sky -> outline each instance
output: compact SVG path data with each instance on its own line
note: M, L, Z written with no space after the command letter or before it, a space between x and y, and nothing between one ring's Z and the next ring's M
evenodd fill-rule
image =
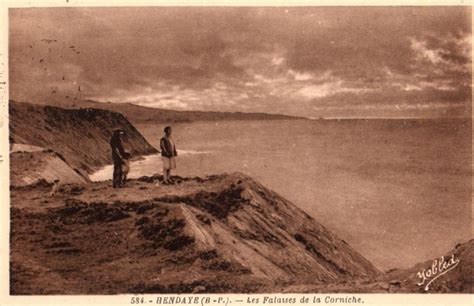
M128 102L149 107L185 110L259 112L287 114L314 118L353 117L471 117L471 43L471 8L467 7L225 7L128 7L122 8L32 8L9 9L9 53L10 99L40 103L74 104L74 99L89 99L104 102Z

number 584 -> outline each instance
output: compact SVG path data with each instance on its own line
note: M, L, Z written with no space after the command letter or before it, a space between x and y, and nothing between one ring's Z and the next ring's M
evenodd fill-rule
M145 303L144 297L132 297L131 300L131 304L141 304Z

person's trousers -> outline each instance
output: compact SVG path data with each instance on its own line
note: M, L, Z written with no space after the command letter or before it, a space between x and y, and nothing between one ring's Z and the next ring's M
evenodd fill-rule
M120 187L122 179L122 161L120 160L114 160L113 180L113 188Z

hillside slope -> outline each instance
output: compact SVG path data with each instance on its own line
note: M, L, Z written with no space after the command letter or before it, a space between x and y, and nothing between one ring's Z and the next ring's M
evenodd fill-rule
M89 178L83 175L79 172L74 171L72 167L58 154L51 150L42 150L40 151L22 151L12 152L10 155L10 185L13 187L22 187L44 183L50 184L56 180L58 180L63 184L69 184L73 183L78 184L89 182Z
M454 260L460 262L451 270L447 271L432 282L428 288L427 292L443 292L448 293L453 292L474 293L474 238L466 243L458 244L455 248L444 255L444 261L448 262L454 254ZM411 292L423 292L430 279L424 282L423 286L418 286L417 283L421 283L422 279L416 273L431 269L435 259L439 264L440 258L434 259L418 264L409 269L398 269L390 271L385 278L392 284L398 284L393 291L406 293ZM440 274L438 270L437 276Z
M75 110L10 101L9 106L10 134L10 141L14 143L32 145L51 150L57 153L75 170L85 175L97 167L112 163L109 142L113 129L122 128L126 133L124 146L133 156L151 154L157 152L122 114L109 111L89 108L85 109Z
M83 101L84 105L90 105L90 107L101 108L121 113L125 115L131 122L136 123L167 122L183 122L206 121L239 120L284 120L307 119L300 117L296 117L278 114L256 113L228 112L198 111L180 111L164 109L145 107L129 103L102 103L91 101Z
M99 102L88 100L69 101L70 99L49 101L49 103L72 109L89 108L103 109L123 114L126 117L134 124L143 123L162 123L183 122L206 121L237 120L283 120L306 119L306 118L278 114L256 113L228 112L196 111L181 111L165 109L146 107L130 103L121 103Z
M64 188L54 197L44 197L47 187L14 190L12 196L11 267L11 294L86 294L182 292L235 292L266 291L276 285L302 283L327 284L360 280L372 280L381 274L371 263L311 217L291 203L245 175L237 174L188 179L178 178L176 186L155 186L160 177L146 177L131 181L127 188L113 191L107 183L94 183L85 188Z
M441 274L439 272L422 283L418 273L432 269L434 261L439 264L441 258L436 258L420 263L408 269L394 269L379 277L373 280L357 280L354 282L342 282L326 284L302 284L280 287L280 291L286 293L307 293L326 292L345 293L345 292L374 293L474 293L474 240L459 244L452 250L444 255L444 262L448 262L453 255L458 264L447 270L443 270ZM427 291L424 287L432 280Z

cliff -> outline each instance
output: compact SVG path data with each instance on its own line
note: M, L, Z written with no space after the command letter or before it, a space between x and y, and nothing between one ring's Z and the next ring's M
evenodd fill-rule
M177 178L176 184L171 186L155 185L162 177L145 177L131 181L127 187L119 190L112 189L109 182L96 183L83 187L65 185L52 197L40 196L49 192L49 187L39 186L12 191L11 274L11 294L86 294L185 292L259 292L287 284L303 283L326 284L359 280L372 280L381 274L371 263L318 222L291 203L247 176L236 173L202 178Z
M124 144L125 149L130 152L133 156L151 154L157 152L125 117L121 114L105 110L89 108L83 109L69 109L10 101L9 106L10 134L10 143L31 145L56 152L75 171L85 176L95 168L112 163L109 142L113 129L122 128L126 133Z
M91 183L86 175L94 168L111 162L108 140L113 129L122 127L128 136L125 142L126 149L136 155L156 152L123 115L105 110L90 109L70 110L54 107L10 102L10 137L13 143L10 154L11 184L11 190L10 271L10 294L86 294L219 292L226 293L261 292L424 292L422 287L416 285L418 272L431 266L431 260L409 269L382 273L360 254L316 220L290 202L246 175L238 173L189 178L174 177L174 185L161 185L162 177L157 175L129 181L125 188L112 189L110 181ZM459 266L433 282L430 292L472 292L473 240L455 247L446 257L453 255L460 260ZM52 188L51 181L60 178L62 185Z

